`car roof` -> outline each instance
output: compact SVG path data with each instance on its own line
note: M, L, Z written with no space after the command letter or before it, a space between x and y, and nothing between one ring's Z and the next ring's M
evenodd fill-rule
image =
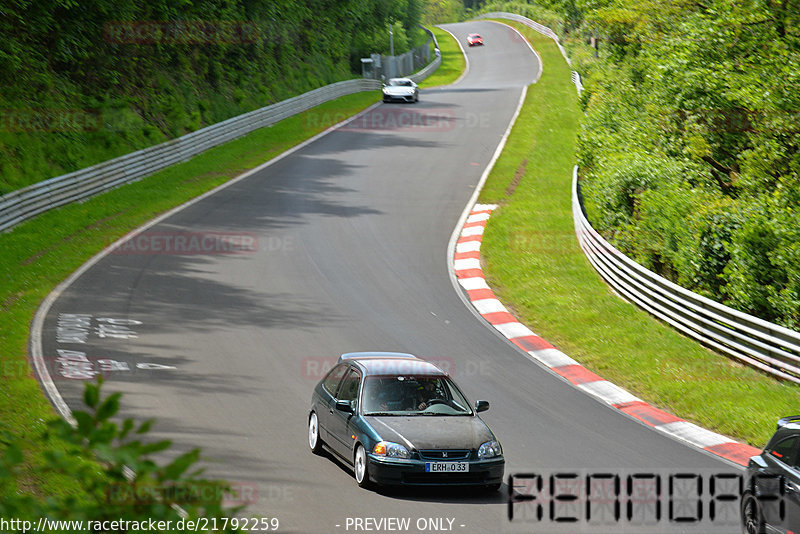
M777 430L784 428L796 429L800 429L800 415L794 415L790 416L784 417L778 420L777 425Z
M777 423L777 429L766 445L765 450L774 447L779 442L788 437L798 435L800 432L800 416L794 415L796 416L790 416L779 419Z
M447 376L444 371L432 363L418 358L412 354L389 352L358 352L344 354L339 358L340 362L345 360L352 361L365 371L365 375L382 376L413 375Z
M377 351L367 351L363 352L358 352L344 353L339 357L339 361L355 359L372 358L393 358L418 359L414 355L407 353Z
M402 78L392 78L388 81L405 81L412 82L414 81L409 78L405 78L401 77Z

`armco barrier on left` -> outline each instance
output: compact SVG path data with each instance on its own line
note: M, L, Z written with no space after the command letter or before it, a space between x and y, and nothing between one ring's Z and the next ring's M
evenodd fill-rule
M169 166L186 160L208 149L232 140L328 101L351 94L363 91L377 90L380 86L378 81L357 79L338 82L204 128L167 142L144 149L83 169L28 186L0 197L0 231L6 230L45 211L99 194L124 184L133 182L155 173Z
M0 231L5 231L22 222L51 209L77 201L86 199L122 185L142 179L176 163L185 161L204 151L262 128L331 100L358 92L377 90L381 87L378 80L354 79L331 84L257 110L217 123L175 139L83 169L34 184L0 197ZM438 53L435 59L411 77L415 82L419 82L431 74L441 63L441 57ZM217 33L228 38L247 38L247 29L236 26L233 30ZM142 29L137 27L138 33L130 34L122 30L113 32L115 39L142 38Z

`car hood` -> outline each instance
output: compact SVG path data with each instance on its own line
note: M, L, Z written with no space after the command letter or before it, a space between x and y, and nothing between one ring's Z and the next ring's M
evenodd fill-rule
M467 416L368 416L364 418L380 436L383 440L395 442L403 445L410 449L477 449L482 443L494 439L492 434L488 427L479 417Z
M387 86L383 88L383 92L390 95L397 96L409 95L414 93L414 87L398 86Z

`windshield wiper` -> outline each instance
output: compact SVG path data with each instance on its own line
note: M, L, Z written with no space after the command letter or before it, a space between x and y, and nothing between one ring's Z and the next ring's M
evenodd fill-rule
M363 415L368 416L392 416L399 415L393 412L370 412Z

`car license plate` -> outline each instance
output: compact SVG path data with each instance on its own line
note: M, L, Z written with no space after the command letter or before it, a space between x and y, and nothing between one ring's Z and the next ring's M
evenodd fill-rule
M426 462L425 466L426 472L437 473L435 472L448 473L452 473L469 472L469 462Z

